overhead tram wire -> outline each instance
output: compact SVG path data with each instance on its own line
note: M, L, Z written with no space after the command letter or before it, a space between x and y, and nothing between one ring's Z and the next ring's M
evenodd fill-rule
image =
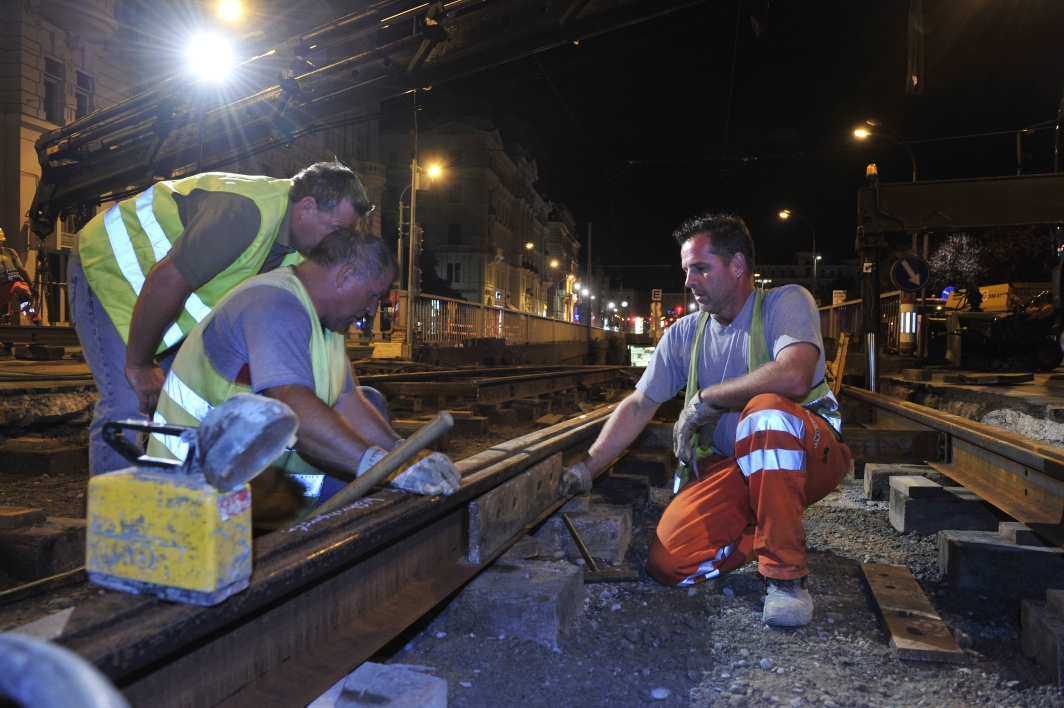
M733 50L727 107L721 158L720 159L720 168L716 182L709 196L708 203L712 201L718 189L724 174L727 155L727 145L728 141L735 79L735 72L737 60L737 51L740 20L742 9L741 5L736 8L736 21L733 44Z

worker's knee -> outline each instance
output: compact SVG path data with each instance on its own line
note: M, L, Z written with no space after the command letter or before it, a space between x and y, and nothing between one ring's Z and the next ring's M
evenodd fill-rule
M752 413L758 411L775 410L787 412L793 412L793 409L799 408L794 401L781 395L772 393L765 393L753 397L747 404L742 413L742 417L747 417Z
M679 569L680 562L662 543L656 534L649 548L645 568L648 574L658 582L667 586L677 586L687 577Z
M384 397L377 389L365 386L358 386L357 390L370 404L378 410L386 422L390 422Z

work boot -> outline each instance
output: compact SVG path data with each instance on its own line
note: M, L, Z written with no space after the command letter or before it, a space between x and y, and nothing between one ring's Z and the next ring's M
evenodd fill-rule
M805 577L789 580L766 578L767 592L763 610L763 622L767 625L785 627L797 627L807 625L811 620L813 609L813 602L809 592L804 586Z

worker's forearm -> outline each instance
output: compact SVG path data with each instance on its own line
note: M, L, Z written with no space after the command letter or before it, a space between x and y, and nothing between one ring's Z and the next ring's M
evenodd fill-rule
M132 314L127 345L126 365L132 367L143 367L152 365L156 351L165 331L178 317L191 290L188 282L165 257L149 272Z
M773 393L794 399L802 398L808 393L812 385L811 377L804 372L781 361L772 361L745 375L701 389L701 401L725 409L741 409L755 396L766 393Z
M387 450L391 450L400 438L388 424L378 410L362 394L355 390L341 396L334 410L341 415L352 428L358 430L362 437L374 444Z
M642 431L651 419L659 405L637 392L623 401L609 418L590 450L584 462L593 475L602 469L623 452Z
M265 389L261 394L285 403L295 412L299 420L296 447L298 451L333 469L349 473L352 477L356 475L361 458L371 443L363 438L345 419L321 400L308 387L297 385L285 385Z

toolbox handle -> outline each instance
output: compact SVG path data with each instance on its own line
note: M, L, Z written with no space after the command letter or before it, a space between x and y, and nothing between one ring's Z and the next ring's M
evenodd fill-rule
M130 461L157 466L180 468L186 464L181 461L145 456L140 446L125 436L122 430L133 430L141 432L184 437L185 432L197 430L193 427L166 424L135 420L122 420L105 422L102 432L103 440L125 458ZM191 446L195 444L191 435L186 441L190 444L189 460L194 457Z

